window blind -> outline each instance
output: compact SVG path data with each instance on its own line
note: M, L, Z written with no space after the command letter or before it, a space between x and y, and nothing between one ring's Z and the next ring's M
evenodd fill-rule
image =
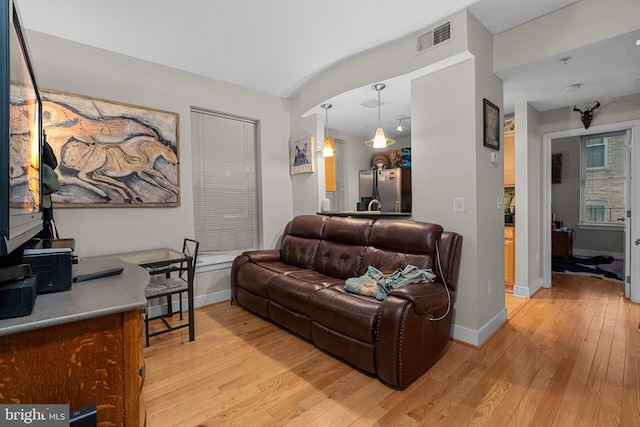
M195 234L200 243L200 252L225 252L256 248L259 244L258 215L257 210L258 202L256 164L256 122L199 109L191 108L192 161L193 165L192 172Z

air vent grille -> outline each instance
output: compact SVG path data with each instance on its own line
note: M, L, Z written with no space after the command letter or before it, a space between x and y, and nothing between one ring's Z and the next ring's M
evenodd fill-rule
M417 42L417 51L422 52L429 49L434 47L442 43L451 39L451 21L441 25L433 30L426 33L418 37Z
M450 22L447 23L439 27L434 30L433 44L434 46L439 44L450 39L451 37L451 31Z

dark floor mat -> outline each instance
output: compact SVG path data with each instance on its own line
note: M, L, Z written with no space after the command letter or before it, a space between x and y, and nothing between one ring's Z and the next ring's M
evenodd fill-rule
M576 256L565 258L553 257L552 262L552 271L559 272L564 272L587 273L614 279L622 280L622 278L618 277L615 273L599 268L598 265L613 263L614 258L609 256L584 257Z

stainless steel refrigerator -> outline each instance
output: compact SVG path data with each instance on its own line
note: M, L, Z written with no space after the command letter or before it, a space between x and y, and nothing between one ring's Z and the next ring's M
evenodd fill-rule
M359 172L359 197L363 207L367 209L369 201L376 198L380 203L380 212L411 212L411 169L395 168L397 169L369 170L364 170ZM373 210L377 210L378 206L374 203Z

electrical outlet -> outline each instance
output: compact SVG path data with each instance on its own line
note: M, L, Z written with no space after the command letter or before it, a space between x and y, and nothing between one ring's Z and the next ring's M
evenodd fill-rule
M497 210L499 211L503 211L504 209L504 199L502 196L498 196L497 199Z
M492 292L493 284L491 278L488 282L488 294L492 294Z
M465 199L462 197L457 197L453 198L453 212L456 213L464 213L465 211Z

